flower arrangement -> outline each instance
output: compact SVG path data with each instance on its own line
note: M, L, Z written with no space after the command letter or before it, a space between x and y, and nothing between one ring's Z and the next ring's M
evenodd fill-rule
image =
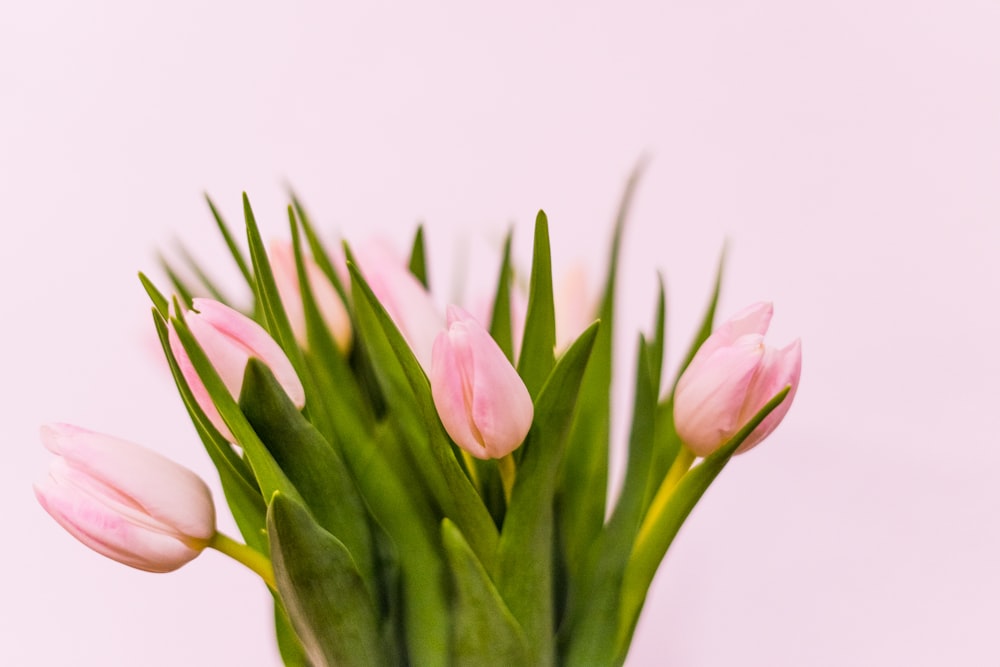
M508 234L489 312L480 318L453 304L442 317L429 293L423 230L418 229L407 263L376 244L330 252L295 197L287 210L292 241L265 246L248 199L243 195L248 256L213 205L215 220L254 298L250 312L235 311L200 266L196 287L168 267L175 296L169 298L141 273L164 354L198 436L216 468L242 542L217 531L211 493L194 473L138 445L68 425L43 426L42 442L55 456L46 479L34 487L43 508L77 539L105 556L139 569L162 573L182 566L210 547L225 553L258 573L273 595L278 646L287 665L622 665L652 579L681 525L731 457L758 444L779 424L790 405L800 378L801 352L798 341L778 351L763 344L773 308L756 303L715 328L721 266L710 302L678 379L662 390L666 308L661 281L652 333L638 336L627 468L618 498L607 495L616 272L627 207L637 178L632 174L616 221L602 300L582 331L557 330L547 219L537 214L527 300L517 298Z

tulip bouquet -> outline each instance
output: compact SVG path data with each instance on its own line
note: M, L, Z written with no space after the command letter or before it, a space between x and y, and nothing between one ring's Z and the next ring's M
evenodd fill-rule
M287 665L619 665L624 662L649 585L683 521L729 459L767 437L788 410L798 382L801 356L798 342L778 351L762 343L772 312L769 304L755 304L714 328L721 269L704 319L675 382L663 382L665 306L661 282L651 335L638 335L627 467L619 495L609 499L608 476L616 268L633 175L614 228L608 274L591 324L558 346L547 217L538 213L526 300L518 298L508 234L489 310L478 318L455 304L442 315L429 295L423 233L418 229L408 261L397 260L381 246L326 248L296 199L288 209L292 242L265 246L246 196L244 206L249 253L242 249L213 205L215 220L254 299L246 313L235 310L201 267L194 266L197 285L167 266L174 295L169 298L140 273L169 367L198 436L215 466L242 540L217 532L212 496L197 475L140 446L64 424L43 427L42 442L55 456L47 478L34 487L41 505L67 530L90 548L133 567L158 573L176 569L210 546L257 572L273 596L278 646Z

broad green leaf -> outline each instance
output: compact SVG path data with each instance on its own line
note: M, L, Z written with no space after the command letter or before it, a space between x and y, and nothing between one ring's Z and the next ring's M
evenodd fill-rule
M414 407L402 415L409 422L407 432L414 437L410 444L414 461L444 514L456 522L481 561L490 569L494 563L498 538L496 527L454 452L452 444L437 415L427 377L405 340L356 267L349 263L359 335L369 344L373 363L382 368L386 377L392 377L393 385L398 385L400 370L409 386L408 392L385 391L397 401L415 401Z
M311 662L317 667L341 665L385 665L384 651L379 634L379 623L373 603L351 555L342 542L321 527L299 502L277 492L272 498L268 508L267 524L271 555L279 592L290 620Z
M393 453L400 449L395 434L386 427L377 428L372 438L365 441L366 447L352 447L345 449L345 459L370 510L400 553L406 556L399 560L403 607L402 613L409 664L433 667L447 667L450 627L439 620L449 616L445 567L438 543L438 517L428 504L412 469L393 464L401 459Z
M543 384L554 366L555 328L551 259L547 216L540 210L536 219L528 304L522 344L517 369L532 398L536 398Z
M563 556L571 580L578 574L587 551L600 532L605 519L608 476L613 366L613 343L615 324L615 294L621 244L628 213L644 164L640 160L629 177L622 197L614 227L604 291L598 316L602 323L590 364L582 381L579 410L574 424L565 465L560 477L561 484L557 498L557 512Z
M429 284L427 270L425 242L424 241L424 229L421 224L417 229L412 246L409 262L409 270L418 280L423 285L425 289L429 289Z
M254 280L249 268L247 261L224 220L211 198L205 193L205 198L208 205L219 230L232 256L249 287L253 290Z
M556 476L566 449L581 380L587 366L600 325L596 322L584 332L559 360L536 399L534 421L525 442L500 539L497 585L512 612L525 631L529 649L529 665L551 665L555 659L554 635L553 578L553 502L556 485Z
M510 612L486 571L454 523L445 518L441 526L442 538L454 589L451 622L454 629L451 652L451 664L455 666L482 667L508 667L528 664L525 636L523 630Z
M274 594L273 608L276 640L284 667L312 667L294 630L278 595Z
M250 424L321 526L340 540L352 555L361 575L374 595L377 591L374 551L369 516L359 492L344 463L336 451L301 414L287 396L268 367L257 359L251 359L246 369L240 399L240 406Z
M567 664L608 664L615 654L616 625L606 621L616 613L622 580L633 542L645 509L643 503L649 472L649 462L652 454L654 427L657 399L646 340L640 335L637 347L636 387L625 480L613 514L585 558L583 570L575 588L571 590L565 627L560 629L561 652L565 655Z
M680 528L701 497L729 461L738 447L767 416L787 397L790 387L786 387L775 396L745 425L727 442L684 475L675 486L662 485L642 522L626 568L621 593L621 603L618 624L617 657L616 664L623 662L650 585L661 562Z

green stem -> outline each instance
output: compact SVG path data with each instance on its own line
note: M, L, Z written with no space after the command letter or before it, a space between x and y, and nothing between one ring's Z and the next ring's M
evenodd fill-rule
M271 561L261 553L246 545L238 542L220 532L216 532L207 546L215 549L239 562L260 576L272 591L278 592Z
M640 526L633 548L633 553L640 550L656 524L656 520L664 510L675 488L690 468L695 458L693 452L682 444L676 456L672 465L656 493Z
M505 500L509 506L512 490L516 477L516 464L511 453L497 460L498 469L500 474Z

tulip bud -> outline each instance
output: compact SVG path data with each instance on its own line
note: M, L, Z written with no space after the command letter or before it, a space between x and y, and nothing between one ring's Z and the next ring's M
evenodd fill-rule
M556 353L561 355L576 339L597 317L598 306L589 290L587 265L581 262L575 262L562 275L555 288L554 301L556 332Z
M394 322L423 368L428 369L435 338L443 327L441 315L429 292L397 257L384 244L373 242L361 247L355 255L359 269L376 297Z
M153 572L173 571L196 557L215 535L215 511L209 489L195 473L155 452L126 441L65 424L52 424L41 428L41 442L57 457L51 462L48 478L34 485L35 495L42 506L60 525L85 545L107 557L138 569Z
M278 344L254 321L231 308L212 299L193 299L194 310L186 312L184 321L212 364L233 397L238 399L249 358L257 358L267 365L296 407L301 408L305 405L304 389L291 363ZM233 443L236 439L225 424L172 326L169 332L170 346L182 373L199 405L222 436Z
M439 334L433 345L430 379L433 399L444 427L456 444L477 458L502 458L519 446L527 435L533 419L533 403L525 385L499 347L480 323L459 307L450 305L447 312L448 329Z
M792 386L787 396L747 438L735 452L742 453L756 445L774 430L788 411L797 390L801 367L801 346L798 340L780 350L765 346L763 340L773 312L771 303L757 303L743 310L722 325L706 339L679 380L674 395L674 417L677 433L690 450L699 456L707 456L729 439L786 386Z
M275 241L270 244L269 258L280 298L290 322L293 333L300 346L307 347L308 341L305 313L295 259L294 248L290 242ZM351 322L346 308L339 294L327 276L311 258L304 256L303 261L310 288L322 318L340 350L345 353L349 348L352 336Z

